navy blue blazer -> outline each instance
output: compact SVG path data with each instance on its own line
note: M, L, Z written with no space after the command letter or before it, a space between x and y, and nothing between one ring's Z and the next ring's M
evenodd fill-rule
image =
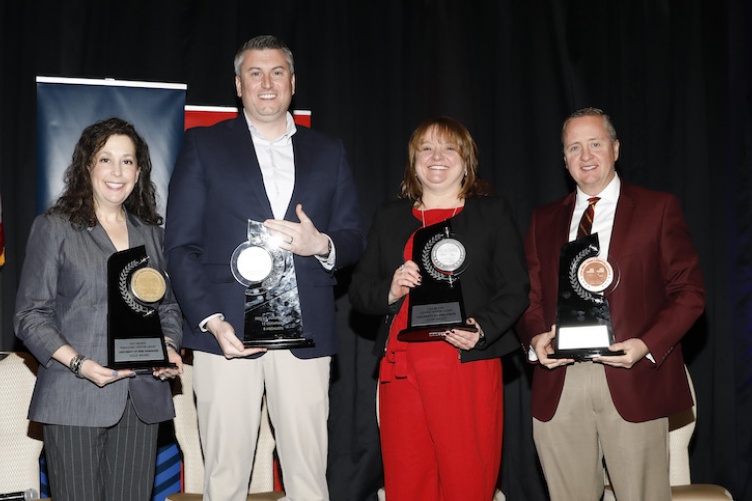
M199 330L198 324L211 314L222 313L241 339L243 335L245 287L234 279L230 266L231 255L239 244L247 240L247 219L262 221L274 218L265 188L253 143L243 112L238 117L207 127L188 129L170 182L165 233L165 252L175 293L185 318L183 346L204 352L223 354L213 335ZM355 263L365 248L365 235L354 182L341 141L304 127L298 127L292 138L295 163L295 187L284 219L298 223L295 207L299 202L318 230L328 235L334 243L336 254L335 269ZM317 258L296 256L294 258L305 336L314 339L315 347L291 350L299 358L310 358L330 355L336 352L334 288L336 281L333 273L324 269Z

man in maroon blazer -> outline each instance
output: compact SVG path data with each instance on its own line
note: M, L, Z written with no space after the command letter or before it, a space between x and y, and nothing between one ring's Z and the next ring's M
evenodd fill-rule
M619 154L619 142L609 117L597 108L586 108L573 113L564 123L562 137L566 167L577 185L576 191L555 202L535 209L525 243L531 285L530 305L518 324L517 332L531 361L536 362L532 388L532 406L534 438L552 500L599 500L603 491L603 456L618 500L670 500L668 469L668 416L691 407L692 401L685 373L680 341L704 309L704 286L698 259L677 198L671 195L639 188L621 181L614 168ZM603 356L584 361L550 358L554 348L560 253L562 246L576 238L579 221L591 197L597 197L592 232L598 233L601 258L608 258L621 278L616 288L607 293L615 341L609 349L625 353L618 356Z

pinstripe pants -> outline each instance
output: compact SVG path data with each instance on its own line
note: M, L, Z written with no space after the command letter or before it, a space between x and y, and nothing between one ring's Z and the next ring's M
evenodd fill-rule
M94 427L44 424L44 444L52 498L56 501L90 501L94 500L121 501L145 501L151 498L155 470L158 424L148 424L141 421L137 416L129 398L124 413L119 422L112 427Z

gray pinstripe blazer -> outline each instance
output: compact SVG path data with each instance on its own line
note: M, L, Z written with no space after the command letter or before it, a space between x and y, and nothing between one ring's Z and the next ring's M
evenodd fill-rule
M101 388L85 379L77 379L69 369L51 358L53 353L63 345L70 344L80 353L104 365L107 361L107 260L116 250L101 225L82 230L75 230L66 219L57 215L41 215L34 221L29 238L18 292L14 322L16 334L41 364L29 412L29 420L50 424L104 427L114 425L122 415L129 394L139 418L148 424L172 419L174 412L169 382L156 379L150 374L120 380ZM130 247L145 245L151 266L164 271L165 263L162 251L162 228L142 223L137 217L127 214L127 227ZM168 283L167 294L158 308L163 333L180 344L182 336L180 312Z

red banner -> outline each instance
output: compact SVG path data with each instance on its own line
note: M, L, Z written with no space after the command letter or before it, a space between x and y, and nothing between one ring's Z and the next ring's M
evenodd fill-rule
M200 126L211 126L223 120L230 119L236 117L238 113L237 108L231 107L203 106L199 106L185 105L185 129ZM311 128L311 110L293 110L292 112L295 124Z

